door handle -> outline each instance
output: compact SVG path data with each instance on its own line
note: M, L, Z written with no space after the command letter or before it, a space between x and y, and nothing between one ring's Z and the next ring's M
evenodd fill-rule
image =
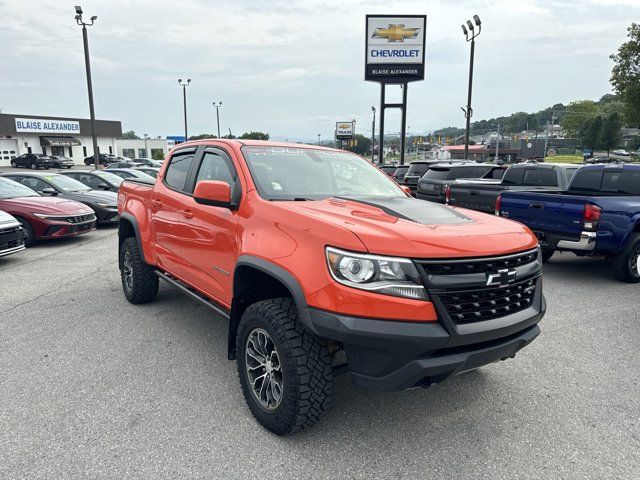
M182 210L181 213L182 214L184 218L189 219L193 218L194 215L193 214L190 210L186 209L184 210Z
M162 207L162 202L154 199L155 200L151 200L151 205L152 207L157 209Z
M535 209L537 209L541 210L545 209L545 204L543 203L531 203L530 206L530 208Z
M467 195L472 196L477 196L478 194L479 193L474 191L471 191L467 192Z

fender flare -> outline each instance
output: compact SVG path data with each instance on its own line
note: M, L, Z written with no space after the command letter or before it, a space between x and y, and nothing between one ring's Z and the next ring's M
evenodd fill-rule
M120 253L124 239L122 237L122 229L121 227L124 222L129 223L133 229L141 258L145 260L141 238L138 222L136 218L131 213L124 212L120 215L118 233L119 237L118 252L118 259L120 259ZM121 265L118 266L121 268Z
M269 261L262 258L247 254L239 256L234 269L234 293L236 285L235 283L237 277L236 272L239 267L246 266L254 268L276 279L286 287L294 301L298 312L298 317L302 325L312 333L317 334L316 329L313 327L306 298L301 286L297 279L287 270ZM228 335L228 358L231 360L235 359L235 344L237 329L240 319L236 313L236 303L235 298L232 301Z

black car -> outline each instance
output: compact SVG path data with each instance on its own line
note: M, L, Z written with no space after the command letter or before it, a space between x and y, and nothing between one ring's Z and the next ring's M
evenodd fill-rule
M95 212L98 224L112 224L118 222L117 201L117 193L109 191L94 190L66 175L55 173L30 173L8 173L0 175L15 181L43 195L63 198L80 202L92 208Z
M52 162L52 166L55 168L71 168L74 166L74 162L72 159L65 156L55 155L51 155Z
M452 182L457 179L467 178L472 179L501 179L508 166L489 163L480 164L475 162L463 163L453 163L449 162L430 165L428 171L418 180L416 198L442 203L445 203L445 197L446 187Z
M73 170L65 172L60 172L60 173L80 182L94 190L101 190L117 192L121 183L124 181L122 177L118 176L107 170L94 170L88 171Z
M30 168L34 170L41 168L48 169L54 165L50 156L44 154L40 154L26 153L15 158L11 160L11 166L15 168L18 167L23 167Z
M119 161L118 158L112 155L102 154L103 153L99 154L99 161L101 165L108 165L115 162ZM88 166L90 165L94 165L95 164L95 160L93 155L89 156L84 159L84 164Z
M398 166L395 170L393 174L391 175L394 180L400 185L404 185L404 177L407 172L409 168L409 166Z
M386 174L391 177L393 177L394 172L398 169L397 165L378 165L379 168Z
M415 196L416 193L418 180L426 173L430 165L440 163L444 160L426 160L424 161L416 161L411 163L404 177L403 184L409 187L411 191L411 194ZM458 161L463 163L463 160Z

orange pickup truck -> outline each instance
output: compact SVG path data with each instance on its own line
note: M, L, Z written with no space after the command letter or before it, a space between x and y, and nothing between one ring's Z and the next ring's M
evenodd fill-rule
M239 140L209 140L184 143L172 150L155 183L127 179L118 191L119 229L119 259L124 295L134 305L155 300L161 278L228 319L228 358L237 360L240 383L250 411L264 427L281 436L315 423L329 405L335 375L348 372L354 383L377 390L397 390L417 386L426 387L462 372L510 357L537 337L546 306L542 291L542 258L536 238L527 227L502 218L414 199L371 163L349 152L305 145Z

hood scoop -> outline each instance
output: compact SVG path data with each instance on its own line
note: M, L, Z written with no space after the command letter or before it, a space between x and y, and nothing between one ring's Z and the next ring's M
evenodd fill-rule
M377 208L381 210L388 215L396 218L410 221L424 225L447 225L469 223L474 221L472 219L455 210L443 205L407 197L397 197L385 199L375 199L368 197L340 197L336 197L341 200L355 202Z

